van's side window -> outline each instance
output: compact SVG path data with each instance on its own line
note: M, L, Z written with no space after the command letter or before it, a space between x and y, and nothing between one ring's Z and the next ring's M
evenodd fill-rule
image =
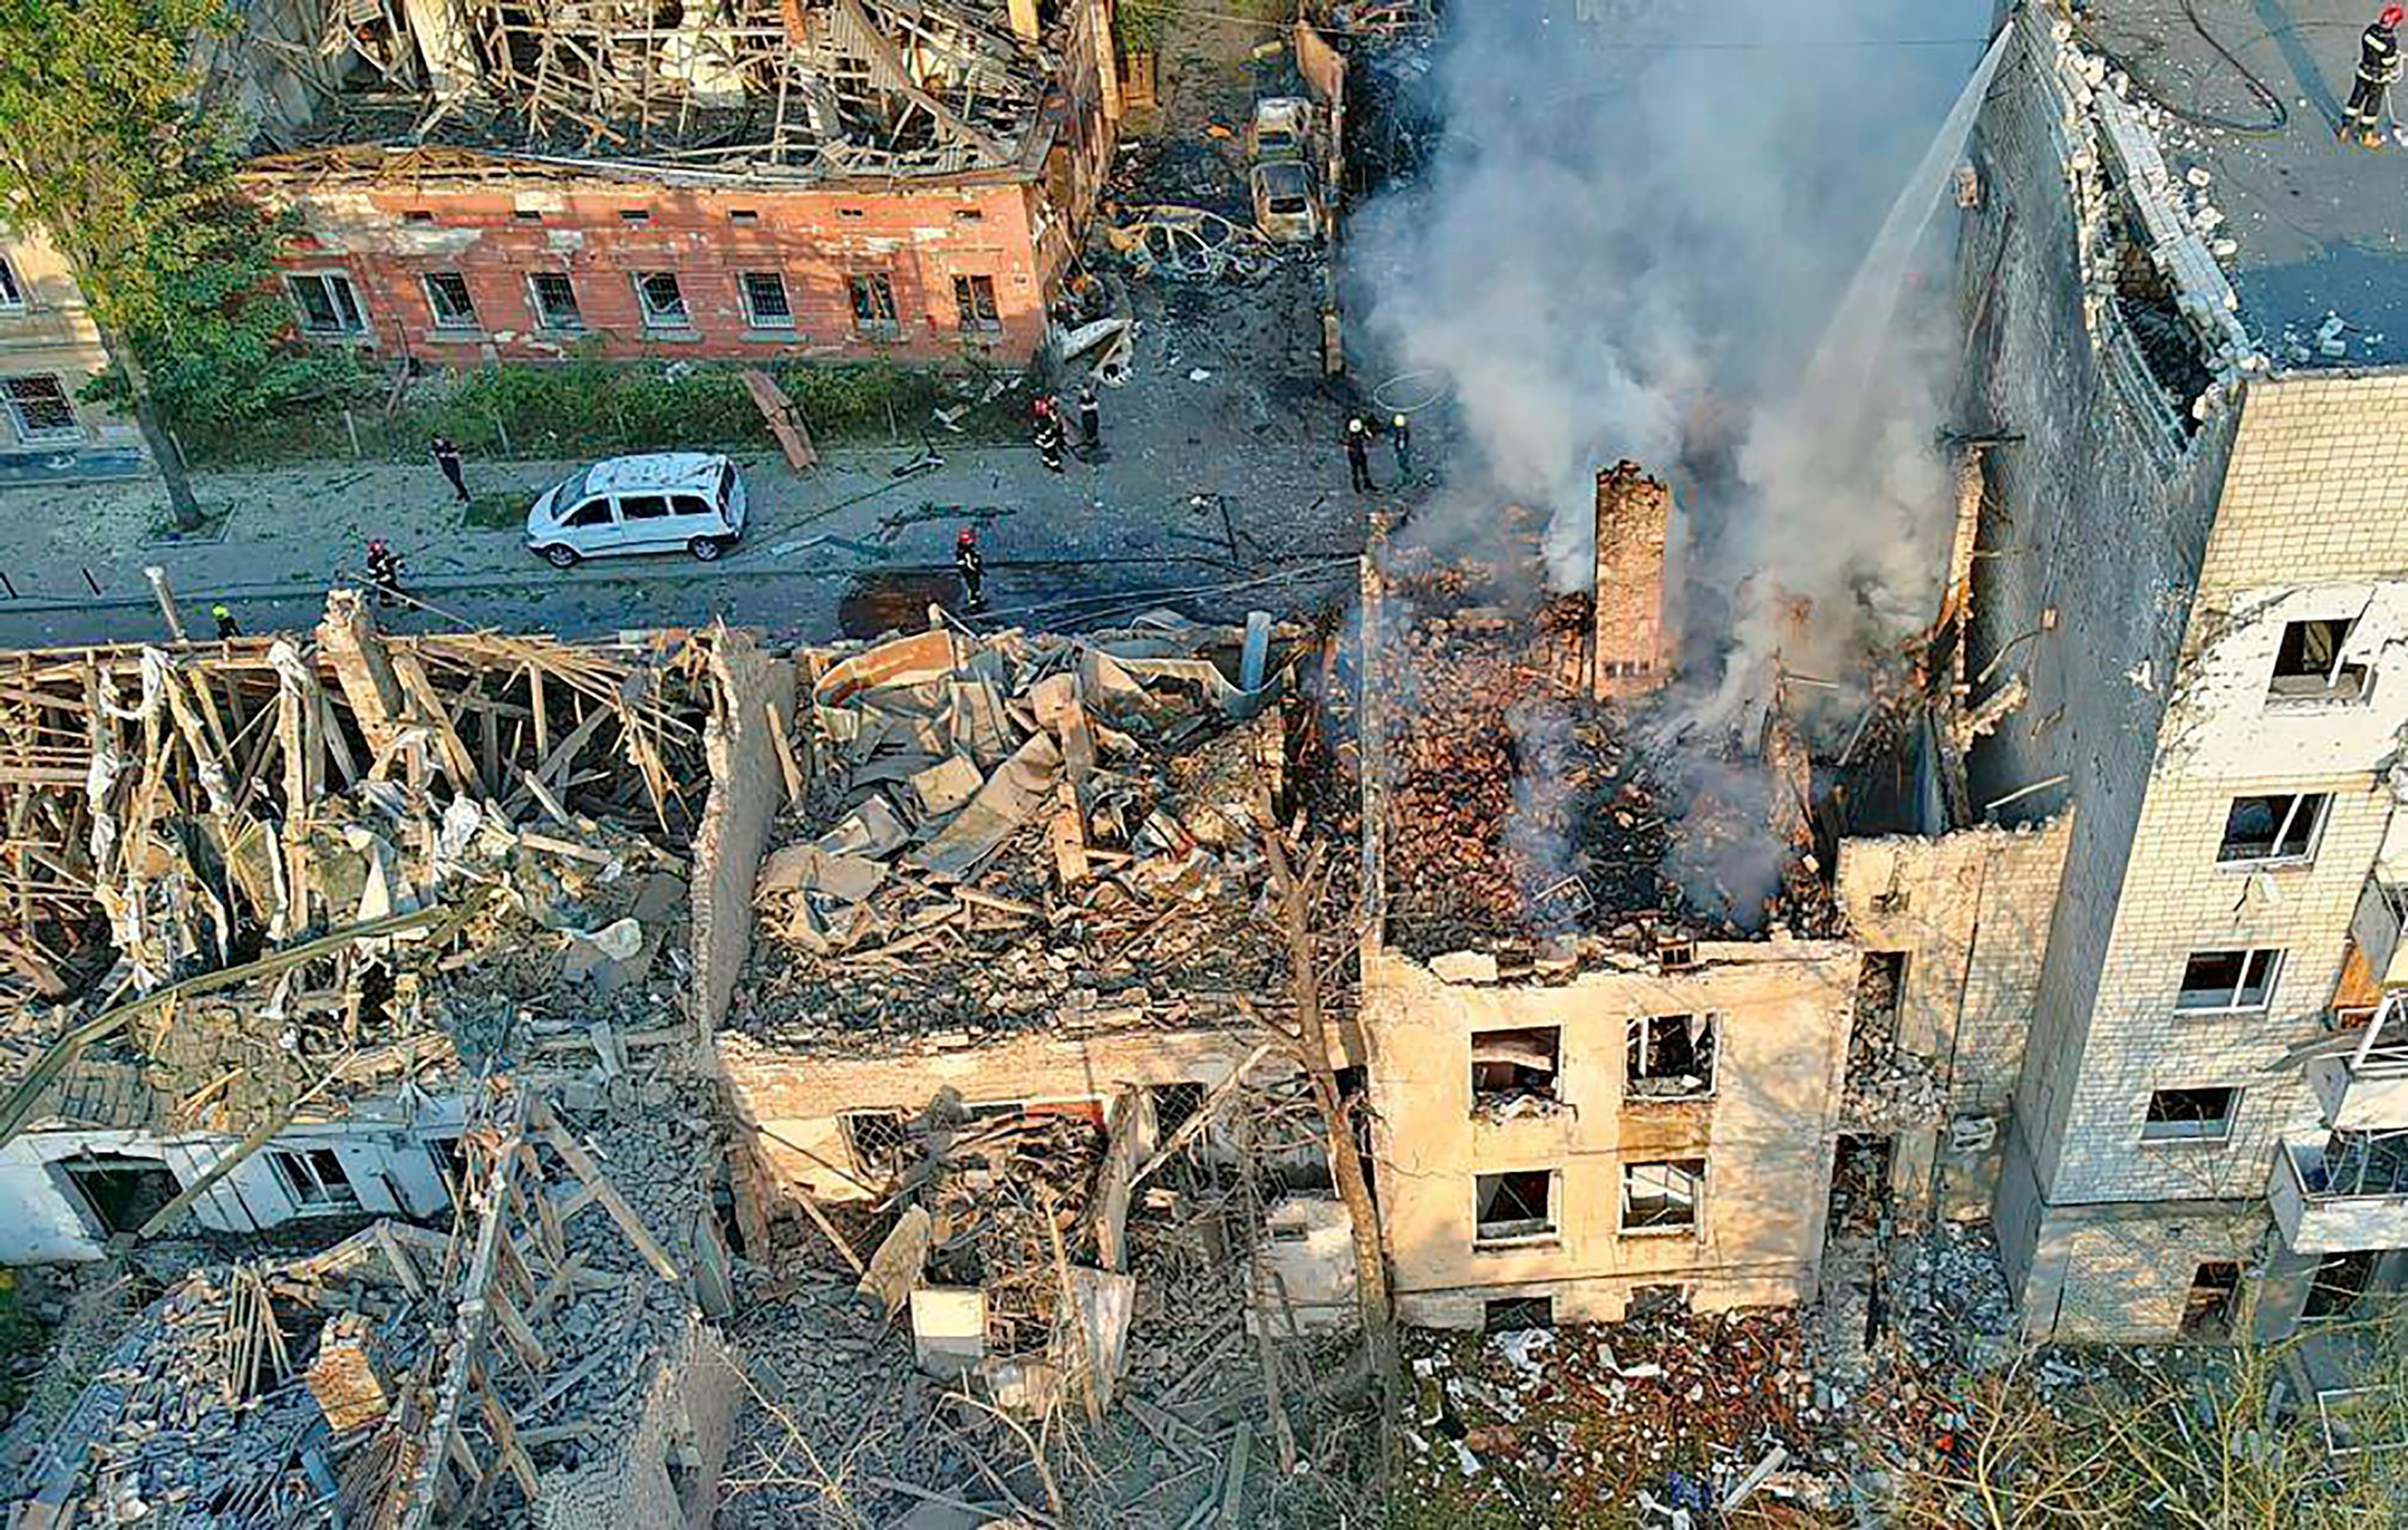
M580 507L566 519L566 525L572 527L609 526L611 522L610 505L608 499L597 499Z
M699 497L687 494L672 495L672 513L679 516L706 516L712 513L710 507Z
M623 495L620 499L621 517L624 521L664 518L670 512L666 497L658 495Z

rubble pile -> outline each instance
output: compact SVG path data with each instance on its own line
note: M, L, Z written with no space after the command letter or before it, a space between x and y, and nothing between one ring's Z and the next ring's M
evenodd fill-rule
M1900 1049L1896 1042L1900 968L1878 960L1867 960L1859 979L1844 1081L1842 1118L1853 1126L1886 1131L1939 1123L1948 1116L1948 1094L1935 1061Z
M1265 868L1253 844L1260 802L1283 791L1281 715L1232 683L1209 656L1224 634L1162 628L1076 641L1008 633L982 639L939 631L853 653L820 678L806 733L820 767L807 800L783 820L787 842L766 858L755 888L763 929L733 1023L785 1044L878 1046L896 1036L978 1036L1048 1026L1074 1030L1142 1023L1193 1026L1240 1022L1240 1000L1276 984L1275 953L1253 935Z
M1685 1509L1702 1524L1710 1505L1727 1510L1755 1494L1822 1509L1840 1501L1848 1460L1841 1417L1818 1399L1812 1366L1794 1312L1632 1315L1620 1324L1520 1330L1476 1337L1415 1331L1407 1337L1413 1383L1405 1433L1410 1490L1471 1517L1483 1511L1519 1515L1522 1523L1619 1523L1629 1516Z
M1998 1363L2011 1349L2015 1325L2013 1300L1995 1237L1986 1223L1968 1228L1943 1223L1928 1235L1892 1244L1885 1289L1890 1296L1890 1331L1898 1361L1926 1371L1950 1363L1978 1367Z

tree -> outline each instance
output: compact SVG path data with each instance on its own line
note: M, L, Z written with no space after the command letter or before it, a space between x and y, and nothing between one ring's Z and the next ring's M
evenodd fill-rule
M165 481L177 524L190 529L202 518L176 446L165 428L136 338L142 331L168 331L177 282L205 262L222 229L236 160L232 143L195 113L201 77L194 50L199 37L226 24L221 0L0 0L0 202L13 222L38 228L63 257L79 286L147 444Z

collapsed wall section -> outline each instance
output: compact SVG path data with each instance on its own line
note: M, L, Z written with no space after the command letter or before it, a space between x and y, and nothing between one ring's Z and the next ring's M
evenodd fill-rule
M752 944L752 886L777 815L785 801L786 760L802 766L804 756L781 748L775 731L794 708L796 681L793 662L765 654L748 635L723 627L714 634L710 657L715 700L704 738L711 788L695 838L692 932L696 1007L703 1034L708 1035L724 1016Z
M691 1314L672 1348L659 1357L655 1376L635 1426L597 1461L578 1470L544 1474L532 1510L537 1530L708 1530L719 1497L719 1480L733 1438L735 1419L747 1389L736 1356L712 1325Z

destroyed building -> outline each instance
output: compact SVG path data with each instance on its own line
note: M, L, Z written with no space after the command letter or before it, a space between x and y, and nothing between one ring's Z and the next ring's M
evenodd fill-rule
M2002 1136L1996 1223L2027 1333L2067 1340L2146 1341L2286 1331L2408 1282L2408 1124L2394 968L2402 912L2401 650L2408 379L2399 366L2408 289L2363 252L2399 237L2379 155L2334 155L2327 104L2345 93L2359 10L2324 0L2295 8L2315 49L2209 21L2192 31L2125 0L2095 0L2071 14L2021 9L1959 183L1973 428L1985 432L1970 621L1973 709L2012 694L2009 714L1967 751L1973 798L2004 825L2072 812L2065 869Z
M858 0L659 9L457 0L281 0L244 8L240 33L211 47L212 91L254 127L247 183L267 205L294 213L301 230L280 260L300 335L398 359L461 365L593 350L609 357L900 356L933 360L982 352L1016 365L1033 353L1111 162L1121 99L1110 0L991 0L902 6Z

